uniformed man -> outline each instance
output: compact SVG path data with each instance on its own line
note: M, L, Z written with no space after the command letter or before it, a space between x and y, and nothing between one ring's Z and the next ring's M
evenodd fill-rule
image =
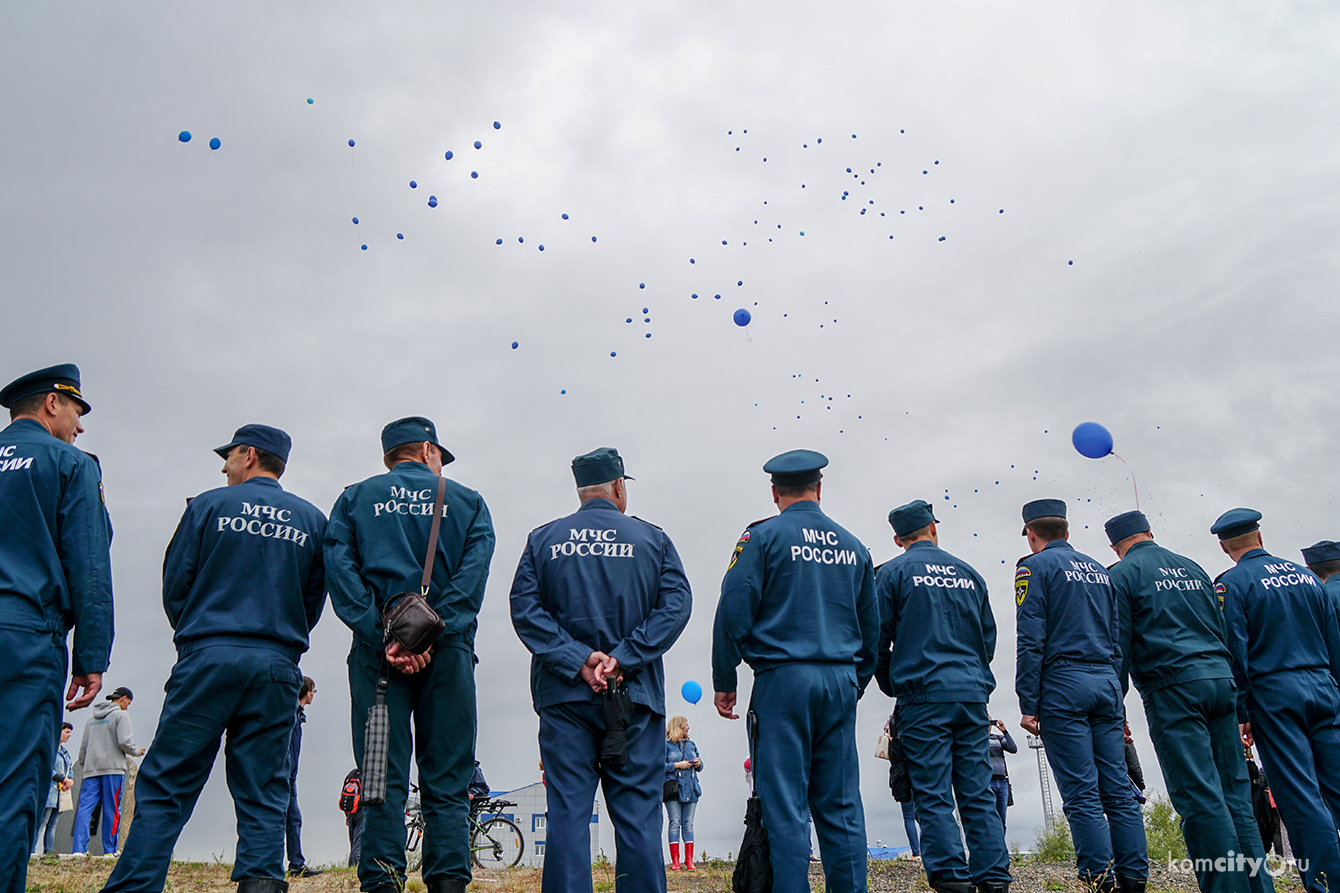
M548 819L542 891L555 893L592 888L589 825L596 784L600 782L616 833L617 891L665 891L666 879L660 844L665 719L663 655L682 633L691 613L691 592L681 561L669 537L658 527L625 514L628 500L623 460L613 448L602 448L572 459L572 469L581 505L576 512L530 532L509 596L515 632L533 655L531 666L533 705L540 718L539 744L548 797ZM599 760L606 728L602 693L621 676L634 709L626 733L628 756L619 768Z
M1305 563L1309 569L1321 579L1337 605L1337 611L1340 612L1340 543L1332 541L1322 541L1301 550Z
M107 669L113 633L110 549L111 527L103 502L100 471L95 458L72 446L83 429L80 418L91 409L81 394L79 372L74 364L62 364L22 376L0 390L0 405L10 410L11 424L0 433L0 654L0 691L5 692L5 733L0 738L0 868L0 891L15 893L25 890L28 856L33 848L38 820L46 800L63 717L61 695L68 669L72 677L65 697L68 710L88 706L100 690L102 673ZM75 631L72 655L67 656L66 639L72 626Z
M894 726L906 756L921 832L922 859L931 888L946 893L1003 893L1010 883L1009 858L991 784L987 703L996 683L989 666L996 646L996 627L984 580L972 567L939 548L937 522L927 501L917 500L892 510L887 517L903 554L881 565L874 578L881 624L875 680L884 693L898 699ZM965 857L962 839L966 836L971 862ZM954 815L956 804L962 823L962 835Z
M1105 567L1069 544L1065 502L1058 499L1041 499L1024 504L1022 514L1031 555L1018 560L1015 577L1017 642L1016 687L1025 730L1042 736L1070 825L1080 880L1099 890L1144 891L1148 873L1145 833L1139 808L1129 791L1124 750L1124 710L1117 672L1119 665L1117 607Z
M820 508L821 470L829 461L821 453L796 449L770 459L763 470L771 475L773 500L780 514L749 526L738 540L723 582L715 620L712 663L716 707L720 716L736 720L737 666L743 659L755 672L750 708L759 720L754 765L756 788L762 803L777 893L809 891L806 809L810 808L818 835L827 889L836 893L866 890L867 851L855 736L856 705L875 670L879 622L869 552L854 536L826 516Z
M434 423L419 416L390 422L381 432L384 465L390 470L347 488L334 505L325 541L327 583L334 611L353 630L353 645L348 659L352 705L353 747L357 764L363 768L365 729L379 679L387 675L390 728L386 802L366 807L359 874L363 890L385 893L402 889L406 879L404 815L411 755L411 718L425 825L422 874L430 893L462 893L470 880L467 787L472 774L477 723L473 644L495 538L490 514L480 494L447 478L438 543L427 600L447 626L430 650L418 656L385 638L381 617L398 594L420 590L438 483L443 466L455 459L439 442Z
M1257 745L1306 887L1315 891L1336 887L1340 876L1340 844L1335 817L1340 814L1340 649L1336 605L1315 574L1264 551L1259 526L1260 512L1239 507L1223 514L1211 528L1222 548L1237 564L1215 579L1215 591L1222 599L1237 690L1237 713L1245 743Z
M1119 613L1121 662L1119 677L1124 692L1131 678L1143 698L1150 732L1173 806L1180 815L1189 858L1199 866L1212 866L1196 873L1203 893L1270 893L1274 883L1260 862L1265 854L1251 807L1249 782L1236 721L1236 701L1225 623L1207 573L1196 563L1155 543L1146 516L1138 510L1121 513L1106 522L1105 530L1119 562L1108 570ZM1246 867L1238 864L1237 853L1252 861ZM1215 859L1227 870L1214 870Z
M325 603L321 542L327 519L313 504L285 491L279 483L290 455L291 437L275 427L252 424L239 428L230 442L214 450L223 458L227 484L191 499L166 551L162 599L178 651L155 736L135 784L135 813L124 851L103 890L108 891L162 891L174 846L212 769L221 738L225 738L227 782L234 800L239 836L232 875L240 893L282 893L285 889L283 858L285 818L288 799L288 749L301 677L298 664Z

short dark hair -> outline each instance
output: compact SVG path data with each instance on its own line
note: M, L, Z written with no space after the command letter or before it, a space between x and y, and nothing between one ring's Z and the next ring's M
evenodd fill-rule
M62 724L62 729L68 729L72 731L73 727L71 723L65 720Z
M419 454L425 441L418 441L397 445L383 455L383 461L388 469L392 468L397 464L404 461L415 460Z
M817 492L819 481L814 481L806 484L794 485L780 485L774 484L779 497L795 499L804 497L807 494Z
M1050 542L1064 537L1068 531L1068 521L1064 518L1053 516L1046 516L1034 519L1026 523L1026 529L1031 531L1039 538Z
M1307 567L1324 580L1333 575L1340 572L1340 559L1334 560L1320 561L1308 564Z
M45 401L48 394L55 393L63 405L72 399L58 391L45 391L21 398L12 403L9 410L11 421L21 416L32 415L38 413Z
M286 469L286 462L273 453L252 447L256 450L258 466L264 471L277 477L281 477Z
M930 523L920 528L909 532L905 534L895 534L896 538L904 542L911 542L920 539L929 538Z
M310 692L314 691L316 687L315 682L310 677L303 675L299 693L299 699L305 696Z

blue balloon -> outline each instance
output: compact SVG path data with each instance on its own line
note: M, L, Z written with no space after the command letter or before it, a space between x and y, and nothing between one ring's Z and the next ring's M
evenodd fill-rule
M474 148L478 149L482 149L482 145L481 141L475 141L474 144Z
M361 247L362 250L366 251L368 247L365 243Z
M211 150L218 150L221 146L221 140L216 137L209 140L209 146Z
M512 349L516 350L519 346L519 342L515 341L513 341L511 345Z
M309 97L306 101L309 105L314 103L314 99Z
M540 251L544 251L545 249L543 244L542 244L538 246L538 250Z
M409 183L410 188L417 188L417 182L413 180L412 179Z
M1072 433L1072 443L1078 452L1085 457L1093 459L1103 458L1112 452L1113 446L1113 438L1110 432L1100 424L1093 422L1085 422L1077 426Z
M454 157L454 153L448 149L444 156L446 160L450 160Z
M751 321L751 313L747 309L741 308L734 312L733 318L736 325L742 327L747 326Z
M569 219L569 215L567 213L563 213L561 216L563 220L567 220Z
M348 144L351 148L355 146L355 140L349 138L348 143Z
M499 245L503 244L503 240L499 237L496 241L496 244Z
M187 143L191 140L192 136L189 131L184 130L179 133L178 137L179 141L183 143Z
M471 178L474 179L478 179L479 175L477 171L472 171L471 174Z
M399 240L403 240L404 238L403 233L397 233L397 239Z
M357 217L353 217L352 219L352 223L356 225L359 223L359 219Z
M430 208L434 208L437 207L438 203L436 196L430 196L427 203Z
M593 243L597 242L597 237L593 235L591 238L591 240Z
M703 692L701 685L697 682L693 680L688 680L681 686L681 693L684 699L690 703L697 704L701 699Z
M495 130L499 130L501 129L501 125L499 121L496 121L492 123Z

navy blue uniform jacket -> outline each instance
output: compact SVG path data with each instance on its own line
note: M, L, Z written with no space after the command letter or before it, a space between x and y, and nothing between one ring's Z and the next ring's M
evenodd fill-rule
M100 470L94 457L54 437L36 419L16 419L0 433L0 628L65 635L72 626L75 630L71 661L71 676L106 671L113 637L113 610L110 561L111 524L103 502Z
M876 682L886 695L916 703L933 702L986 703L996 684L990 666L996 643L996 626L985 583L973 568L938 547L934 542L923 540L914 543L902 554L881 565L874 578L880 619Z
M720 693L737 691L737 667L742 659L758 672L789 662L837 663L855 666L859 693L863 692L875 670L879 617L874 591L874 572L869 552L856 537L827 517L815 500L797 501L775 516L751 525L739 539L723 582L715 620L712 662L714 690Z
M1134 544L1123 559L1108 569L1119 612L1121 661L1119 677L1125 693L1129 677L1143 696L1171 685L1202 679L1231 678L1226 625L1207 574L1199 565L1148 540Z
M632 702L646 706L659 715L665 715L663 654L673 645L689 620L692 605L691 590L680 559L669 537L656 526L622 513L608 498L586 500L577 512L532 531L520 560L510 594L511 615L517 635L532 653L531 684L534 710L567 702L599 699L578 673L593 651L602 651L619 661Z
M1238 718L1242 724L1249 721L1245 702L1253 680L1268 674L1288 670L1326 669L1340 684L1340 632L1335 601L1311 571L1257 548L1244 553L1235 565L1215 579L1215 591L1221 598L1227 626L1229 648L1233 658L1233 672L1238 691Z
M1017 640L1016 669L1016 689L1022 715L1037 715L1042 678L1046 667L1060 660L1073 664L1105 665L1115 673L1119 671L1118 615L1108 573L1102 564L1074 549L1066 540L1053 540L1040 551L1020 559L1016 566L1015 583Z
M300 653L308 650L308 634L320 616L326 598L320 541L325 531L326 517L314 505L284 490L276 479L258 476L236 485L210 490L191 500L166 551L163 576L163 603L178 647L189 641L218 636L239 636L269 640Z
M420 591L438 477L423 463L405 460L389 471L348 487L333 506L325 540L326 575L333 609L358 639L378 650L385 644L381 616L388 599L402 593ZM472 646L495 540L490 514L480 494L447 478L437 552L428 600L446 625L442 638L456 635Z

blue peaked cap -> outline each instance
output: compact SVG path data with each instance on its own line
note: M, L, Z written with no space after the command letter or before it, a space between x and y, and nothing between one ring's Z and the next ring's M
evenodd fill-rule
M625 474L624 463L615 448L600 448L574 458L571 465L577 488L597 485L623 478L634 479Z
M429 442L438 447L444 465L454 462L454 456L440 444L433 421L423 417L406 417L389 423L381 431L381 442L383 454L390 452L395 447L409 443Z
M1320 541L1311 546L1300 549L1305 563L1310 566L1324 562L1340 560L1340 543L1332 541Z
M1040 499L1026 503L1022 509L1022 517L1025 525L1034 520L1044 517L1053 517L1066 518L1066 505L1064 501L1059 499ZM1026 535L1026 525L1021 535Z
M247 424L238 429L230 442L215 449L214 452L225 458L232 449L238 446L247 446L273 454L286 464L291 450L291 437L281 429L261 424Z
M1110 543L1114 545L1124 539L1138 533L1149 532L1151 528L1147 518L1143 513L1137 510L1133 510L1114 516L1105 523L1105 529Z
M937 520L933 515L932 506L924 500L915 500L909 503L894 509L888 514L888 520L897 536L901 537L927 526Z
M1262 518L1262 513L1248 508L1234 508L1222 514L1210 529L1211 533L1218 536L1221 540L1228 539L1259 529L1259 522Z
M47 367L27 374L11 382L0 390L0 407L9 408L16 402L26 397L53 391L69 396L81 405L85 415L92 409L83 397L80 388L80 374L77 365L68 363Z
M772 483L781 486L798 486L818 482L822 476L821 471L829 462L826 456L815 451L800 449L786 452L772 458L763 467L763 471L771 475Z

